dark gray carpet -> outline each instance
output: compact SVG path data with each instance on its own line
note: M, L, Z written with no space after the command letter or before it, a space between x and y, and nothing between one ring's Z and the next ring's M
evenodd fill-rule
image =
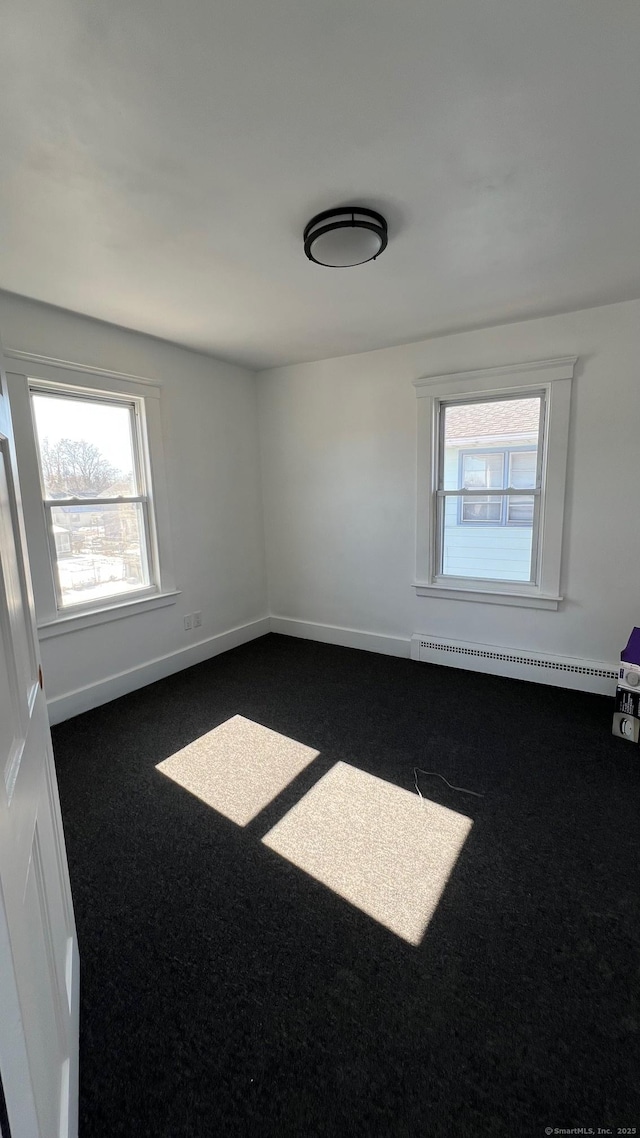
M612 700L271 635L58 726L54 739L81 953L81 1138L195 1138L221 1135L498 1136L543 1135L545 1127L640 1126L639 942L640 761L637 748L610 735ZM412 791L414 764L443 772L452 783L486 792L484 799L461 797L433 778L421 784L430 799L473 816L475 823L420 947L414 948L262 845L260 838L337 759ZM157 762L237 713L318 749L321 755L268 809L242 829L155 771Z

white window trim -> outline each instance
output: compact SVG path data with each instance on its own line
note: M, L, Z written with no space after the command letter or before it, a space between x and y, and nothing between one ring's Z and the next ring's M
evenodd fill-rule
M175 604L181 591L175 590L171 592L158 593L142 598L136 598L90 610L71 614L64 612L54 620L46 622L42 621L38 623L38 635L40 640L46 639L141 613Z
M106 371L9 350L4 355L20 361L21 369L8 372L7 377L15 437L22 497L33 582L39 635L43 639L174 604L180 594L175 584L168 495L163 451L159 384L141 377ZM77 611L58 609L49 541L41 488L37 447L31 408L30 389L31 384L41 387L53 384L58 388L68 388L70 395L79 390L96 395L120 395L144 401L144 447L150 473L150 499L155 521L155 560L157 567L157 582L139 595L115 596L112 603L103 598L95 607L79 606Z
M528 363L427 377L414 381L418 406L416 576L413 586L417 595L534 608L556 610L563 599L560 589L562 544L571 388L577 357L563 357ZM546 412L543 443L546 460L542 476L537 575L536 583L532 585L479 579L436 576L436 526L434 495L438 473L438 423L441 402L472 397L541 392L545 392Z

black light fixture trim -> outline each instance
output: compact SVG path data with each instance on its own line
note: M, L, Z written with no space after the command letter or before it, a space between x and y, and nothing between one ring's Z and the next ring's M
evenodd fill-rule
M305 254L314 263L333 268L350 267L376 259L386 248L388 241L388 229L386 219L380 214L370 209L356 206L345 206L324 211L312 218L305 228L303 237ZM369 230L376 234L380 242L380 248L373 256L369 256L360 261L345 265L332 265L317 259L313 254L313 246L316 240L327 233L344 228L356 228Z

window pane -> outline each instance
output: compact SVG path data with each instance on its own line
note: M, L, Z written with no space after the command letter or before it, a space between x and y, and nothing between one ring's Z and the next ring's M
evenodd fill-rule
M465 482L466 475L481 476L484 468L488 479L495 479L499 468L501 481L483 481L479 485L497 489L506 486L501 474L507 475L505 454L512 448L526 447L532 458L535 470L542 401L542 395L511 398L504 398L445 404L443 408L443 446L440 458L439 487L445 489L456 489L478 484ZM478 457L476 464L469 464L472 457ZM478 450L477 456L467 453Z
M523 489L534 488L536 484L536 473L537 451L514 451L510 455L509 485L516 489Z
M515 511L521 508L522 498L505 495L490 495L489 500L451 496L439 499L441 524L441 575L516 582L527 582L531 580L533 519L533 509L528 517L516 517ZM519 524L504 525L501 520L511 512ZM472 517L469 511L471 507L480 513Z
M482 497L462 498L462 521L467 522L494 522L498 525L501 521L502 501L500 497Z
M63 607L111 597L148 587L150 580L145 546L143 508L139 502L103 505L70 505L51 507L51 518Z
M509 498L508 511L508 521L512 524L526 524L531 525L533 520L534 504L534 498L526 496Z
M446 490L488 490L487 495L440 498L441 555L439 571L441 575L518 582L531 581L534 497L514 497L496 492L509 488L526 489L535 488L538 464L538 443L543 395L528 395L523 397L469 400L442 406L441 446L439 458L438 486Z
M45 498L90 497L114 497L138 494L132 432L132 408L130 404L117 405L67 396L59 397L35 392L32 397Z
M463 454L462 459L462 489L503 488L503 467L504 455L498 452L491 454Z

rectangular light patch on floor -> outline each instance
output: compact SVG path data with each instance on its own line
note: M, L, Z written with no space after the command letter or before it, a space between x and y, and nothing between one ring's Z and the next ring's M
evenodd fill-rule
M267 846L412 945L419 945L473 824L469 818L340 761L262 838Z
M289 783L317 757L318 751L237 714L157 765L158 770L211 807L239 825L244 826L266 807Z

